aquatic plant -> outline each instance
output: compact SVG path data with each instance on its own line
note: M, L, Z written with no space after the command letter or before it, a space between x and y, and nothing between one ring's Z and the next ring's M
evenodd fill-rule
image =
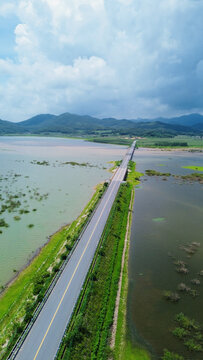
M200 285L200 280L196 279L192 279L191 282L192 284L196 285Z
M175 353L171 352L166 349L164 350L164 354L161 359L164 360L183 360L185 359L181 356Z
M182 267L177 267L176 270L178 273L185 274L189 273L189 270L184 266L180 266Z
M179 249L180 247L180 249L185 251L189 256L194 255L198 250L200 246L200 243L195 242L191 242L193 243L185 245L180 245Z
M34 224L30 224L29 223L28 228L33 228L34 226Z
M163 217L159 217L151 219L155 222L161 222L165 220L165 218Z
M178 290L181 291L182 291L188 292L192 289L186 285L187 284L181 283L178 285Z
M34 164L44 166L48 166L51 164L49 162L45 160L41 161L34 160L30 162L32 163L30 164Z
M192 242L191 245L195 247L200 247L202 245L200 243L196 242Z
M9 226L3 218L1 218L0 221L0 227L9 227Z
M187 264L183 261L181 260L177 260L173 263L178 266L179 266L183 267L181 266L186 267Z
M177 302L181 299L180 298L179 294L174 292L168 291L164 291L164 295L165 299L170 301L173 302Z
M21 214L25 214L29 213L29 210L25 209L20 209L19 212Z
M195 297L199 296L199 292L198 294L197 290L194 289L190 289L189 294L190 292L190 296L191 294L194 298Z
M180 339L182 339L189 335L190 334L189 331L181 327L176 327L172 332L172 334Z
M184 342L184 345L189 349L187 350L198 352L202 352L203 350L203 349L202 345L198 343L193 339L188 339L188 340Z
M203 174L199 173L191 173L193 174L183 175L180 177L184 180L193 181L197 181L201 183L203 183Z
M21 220L21 217L19 216L14 216L14 220L17 221Z
M203 171L203 166L182 166L182 168L193 170L199 171Z
M169 173L165 173L159 172L155 170L149 169L148 169L145 171L146 175L151 176L161 176L168 177L172 175Z
M192 330L199 330L200 328L200 327L196 322L194 319L191 319L184 315L184 313L180 312L182 313L177 314L175 318L175 320L180 326L181 327L188 330L194 329Z
M69 161L61 163L61 165L68 165L75 166L88 167L86 166L91 167L98 167L97 165L93 165L88 163L89 162L84 163L80 163L73 161Z

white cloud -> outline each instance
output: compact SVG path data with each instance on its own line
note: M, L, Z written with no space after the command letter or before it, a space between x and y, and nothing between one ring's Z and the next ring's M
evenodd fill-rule
M10 1L10 2L8 1L2 4L0 4L0 16L7 17L9 15L14 13L16 8L15 6L15 2Z
M15 120L24 119L34 114L44 112L60 113L66 111L78 113L87 113L98 116L138 117L143 116L151 117L176 114L193 111L203 111L202 67L203 57L203 28L202 24L203 10L203 2L191 0L136 0L66 0L11 0L0 6L0 15L7 16L14 10L20 20L15 30L16 43L15 47L16 55L14 59L0 60L0 117Z

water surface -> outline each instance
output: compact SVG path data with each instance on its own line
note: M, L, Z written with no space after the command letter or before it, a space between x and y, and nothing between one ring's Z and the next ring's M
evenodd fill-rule
M160 177L149 177L145 176L142 180L140 189L136 189L131 239L129 265L129 279L128 312L127 318L129 335L132 341L141 343L153 353L155 359L159 358L165 348L183 355L188 359L200 359L202 355L188 352L183 344L173 336L171 332L175 327L174 317L178 313L183 312L188 316L195 319L203 326L203 277L198 276L198 272L203 269L203 186L198 183L189 183L169 177L167 181ZM137 170L144 173L146 169L152 169L162 172L170 172L174 174L187 174L193 171L184 169L181 166L202 165L203 159L202 154L195 154L183 152L164 152L148 151L140 149L135 152L134 159L137 164ZM181 294L181 299L177 304L167 302L163 297L164 290L177 291L177 285L182 282L199 291L199 296L195 298L189 295ZM174 261L183 259L188 265L189 273L185 275L178 274L175 269ZM196 253L190 257L181 247L195 241L202 244ZM199 287L192 285L190 281L196 277L202 282Z
M95 185L109 178L112 174L106 170L110 167L109 161L121 159L126 151L124 147L111 145L91 143L80 140L53 138L21 137L0 137L0 194L2 198L0 202L0 208L12 196L18 196L11 201L20 201L21 205L15 208L15 213L6 211L0 215L8 224L9 228L0 228L3 232L0 236L0 285L5 284L13 275L15 270L18 270L25 265L39 247L43 246L49 236L62 226L73 221L77 217L91 197L94 190ZM80 163L88 163L87 166L73 166L64 163L69 161ZM38 165L37 162L43 163L45 160L48 165ZM14 220L14 216L20 216L21 220ZM23 209L28 213L18 214ZM35 226L29 228L31 224Z

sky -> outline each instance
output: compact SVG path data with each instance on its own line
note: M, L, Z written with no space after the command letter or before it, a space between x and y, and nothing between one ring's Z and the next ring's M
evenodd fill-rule
M203 0L7 0L1 0L0 5L0 119L18 122L40 113L49 113L58 114L66 112L96 116L101 118L106 117L129 118L129 119L142 118L168 117L196 112L203 113Z

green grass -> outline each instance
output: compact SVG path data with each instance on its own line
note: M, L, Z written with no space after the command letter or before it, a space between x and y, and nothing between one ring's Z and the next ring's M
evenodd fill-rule
M132 145L132 144L134 140L130 138L126 138L118 136L113 137L109 136L105 137L95 137L87 138L86 140L91 142L102 143L111 144L120 145L124 145L128 146Z
M109 170L110 172L114 172L121 164L122 160L118 160L114 161L110 161L109 164L112 164L112 166Z
M54 268L58 268L62 260L61 261L61 256L64 252L68 253L87 219L101 196L105 188L101 183L97 188L97 189L92 198L78 218L70 225L64 227L53 235L48 243L43 247L38 256L34 258L30 265L26 269L22 271L18 277L5 291L1 296L0 301L0 331L1 335L0 346L0 352L6 341L11 340L10 346L12 345L13 337L15 333L16 324L21 325L22 321L25 317L28 304L34 304L33 291L36 287L36 278L38 279L49 270L50 276L42 285L47 288L54 275ZM3 358L8 348L6 346L0 356L0 360Z
M137 140L137 146L140 147L162 148L169 148L167 149L174 148L183 148L185 147L175 146L164 146L158 145L159 143L166 142L173 144L173 143L178 142L187 143L187 145L186 149L191 148L198 148L202 149L203 147L203 139L193 136L177 136L173 138L159 138L149 137Z
M104 232L102 238L102 247L99 252L93 269L89 272L88 277L87 285L83 291L82 297L83 301L78 310L74 315L72 321L72 327L69 328L63 342L61 351L58 356L58 359L95 359L99 360L108 359L109 352L108 345L108 340L111 334L111 327L113 320L114 311L121 266L121 262L123 250L127 221L129 204L131 196L131 187L124 184L121 186L115 202L113 206Z
M128 284L128 259L129 255L130 235L130 231L128 234L128 239L126 251L125 256L125 261L123 271L121 291L117 323L114 352L114 360L150 360L151 358L149 354L146 350L141 348L138 346L133 346L127 338L126 329L126 314L127 306ZM139 184L139 179L143 174L136 172L136 163L129 161L129 170L127 180L132 186L131 205L129 216L129 227L131 227L132 219L132 215L133 205L135 193L134 187Z
M146 350L137 347L133 347L131 343L129 341L125 344L124 349L120 357L121 360L150 360L150 356Z
M203 166L182 166L182 168L193 170L198 171L202 171L203 173Z
M136 171L136 163L132 161L129 161L128 170L128 174L127 181L133 186L135 186L139 184L139 180L142 175L143 177L143 174Z

